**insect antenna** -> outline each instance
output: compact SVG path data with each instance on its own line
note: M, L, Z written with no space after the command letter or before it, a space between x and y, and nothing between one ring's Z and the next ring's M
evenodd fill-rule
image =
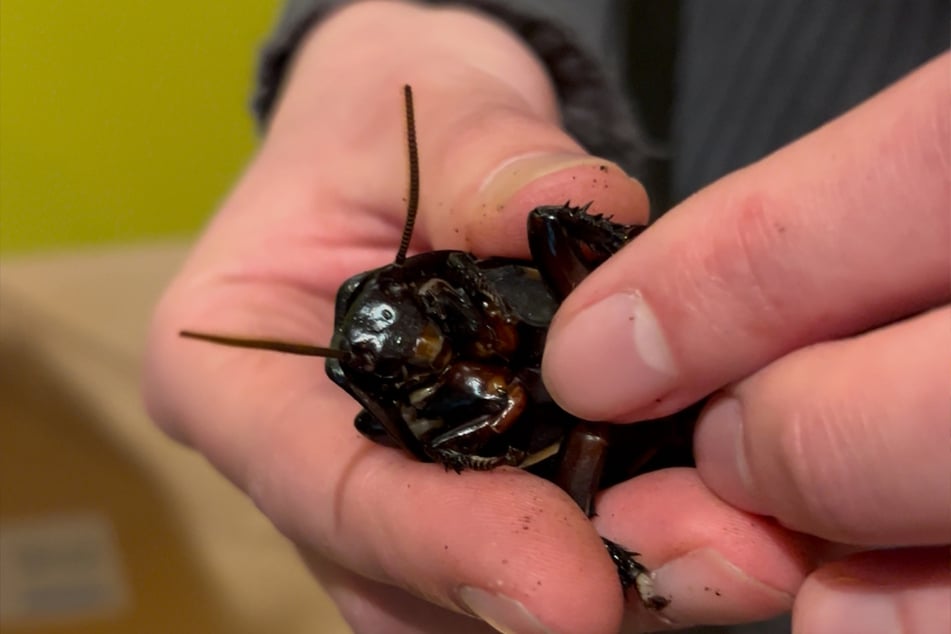
M420 186L419 181L419 165L412 91L410 85L404 85L405 108L407 129L407 139L409 163L409 173L410 179L406 220L399 248L395 260L395 264L400 265L405 261L414 226L418 208Z
M348 355L341 350L303 344L261 339L235 337L185 330L181 330L179 336L234 347L275 351L299 355L342 359Z

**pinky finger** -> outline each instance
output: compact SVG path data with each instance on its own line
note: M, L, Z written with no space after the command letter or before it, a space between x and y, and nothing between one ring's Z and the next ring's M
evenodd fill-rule
M820 568L807 579L796 598L793 613L793 634L945 634L951 631L951 579L948 548L864 552Z

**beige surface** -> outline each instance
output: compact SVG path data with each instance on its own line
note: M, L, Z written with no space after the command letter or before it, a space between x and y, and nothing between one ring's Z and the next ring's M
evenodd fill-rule
M70 544L69 527L111 536L117 562L100 558L94 573L120 587L97 614L73 614L28 630L2 600L0 620L5 632L198 632L259 633L348 632L330 602L311 579L289 545L250 503L198 456L170 442L149 423L140 405L138 376L147 321L152 304L186 252L183 244L160 244L0 260L0 432L0 535L8 547L38 526L55 525L53 532L33 531L66 548ZM0 599L15 600L9 589L12 584L1 584Z

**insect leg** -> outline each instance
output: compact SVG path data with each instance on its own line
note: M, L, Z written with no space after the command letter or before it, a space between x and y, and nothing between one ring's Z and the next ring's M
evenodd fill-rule
M426 448L428 455L435 461L457 471L464 469L488 470L502 465L519 465L527 452L504 444L504 451L500 450L499 441L520 417L528 403L529 398L525 390L517 380L511 380L503 371L491 366L467 363L460 363L450 369L444 388L418 407L417 414L424 418L440 418L455 421L448 430L429 439Z
M528 221L529 246L543 279L557 300L561 301L582 282L585 277L645 228L637 225L621 225L599 215L588 215L587 207L575 208L567 204L561 207L538 207L530 213ZM593 503L595 495L600 488L606 462L612 426L602 423L579 421L566 435L561 448L554 482L569 494L589 517L594 514ZM651 610L666 607L668 600L653 593L651 573L636 560L635 554L607 539L602 538L608 553L616 567L623 591L635 585L642 603Z
M555 484L567 492L589 517L594 515L594 496L599 489L607 456L609 427L603 424L598 424L581 421L572 428L563 442L560 453L559 467L554 479Z
M545 206L534 209L528 216L528 230L529 246L534 260L551 291L562 300L592 271L642 231L645 227L641 225L627 225L613 222L601 215L587 214L587 207L572 207L567 204L563 206Z

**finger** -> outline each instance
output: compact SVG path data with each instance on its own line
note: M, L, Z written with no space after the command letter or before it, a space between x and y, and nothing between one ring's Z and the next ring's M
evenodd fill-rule
M525 214L535 206L572 201L580 205L595 200L597 208L628 220L646 221L647 203L643 188L612 163L590 155L561 129L555 93L541 64L517 37L500 25L468 12L385 7L349 8L338 17L333 30L319 30L304 48L294 76L360 77L342 101L338 86L314 81L290 82L277 113L264 151L300 167L293 180L314 180L314 164L333 171L332 188L346 193L350 206L387 213L398 229L403 223L407 178L402 85L413 86L420 162L420 231L417 248L458 248L482 254L508 255L525 254ZM425 14L428 46L420 52L381 51L379 63L365 64L366 53L350 58L345 54L325 55L326 51L344 52L379 21L389 30L416 29ZM352 103L368 107L355 122ZM471 35L464 40L449 35L462 29ZM287 157L304 155L301 161L287 161Z
M720 181L683 203L589 277L563 305L552 326L544 364L545 381L559 402L572 412L588 419L632 420L678 410L724 384L745 376L786 352L814 342L854 333L947 302L951 288L948 239L951 223L946 204L951 194L949 178L951 86L946 80L951 57L944 55L848 114L758 163Z
M287 432L289 437L261 439L276 459L252 474L251 494L268 516L296 542L329 551L342 565L366 577L405 588L417 596L449 609L474 613L489 621L514 627L513 617L569 632L608 632L616 628L621 601L616 574L595 531L577 507L551 484L519 471L454 474L436 465L413 463L398 453L361 442L355 450L340 442L319 453L312 447L324 439L318 434L298 435L314 421L301 421ZM583 570L586 586L580 589L570 579ZM301 508L307 508L310 514L301 517ZM329 468L315 468L316 460Z
M397 586L451 611L475 613L500 624L514 612L562 632L612 632L619 626L623 602L615 569L592 525L569 497L551 483L517 470L452 473L437 465L417 463L398 451L375 445L356 433L352 421L357 408L337 386L326 385L316 360L210 346L195 342L172 340L164 347L182 346L174 355L179 371L162 373L163 390L196 399L176 413L190 440L244 490L285 535L302 547L323 553L339 565L381 583ZM199 393L195 393L195 383L217 375ZM582 588L574 581L580 573L586 578Z
M825 566L809 577L797 597L793 613L793 632L797 634L914 634L943 633L951 631L951 577L948 573L948 548L926 549L868 552Z
M447 610L411 595L400 588L368 579L330 562L312 552L302 552L305 562L335 603L341 614L355 634L372 634L383 632L390 634L417 634L425 632L452 632L460 634L490 634L497 631L479 619Z
M205 395L218 404L218 417L203 426L191 426L194 441L249 494L279 529L295 543L325 554L342 566L368 578L407 589L415 595L456 612L475 612L500 621L509 611L487 605L494 599L499 606L517 606L538 621L568 632L610 632L617 628L622 603L615 571L594 529L570 498L548 482L514 469L485 473L448 473L437 465L416 463L397 451L373 445L352 429L354 407L320 392L298 367L282 371L249 361L246 372L229 371L229 389L239 394L284 385L273 393L274 403L248 409L248 399L232 406L223 391ZM198 352L188 360L197 371L221 371L221 362ZM236 447L217 437L210 441L204 435L232 434ZM572 580L582 572L587 580L581 589ZM312 376L322 370L310 367Z
M785 526L839 542L864 545L921 545L947 543L951 538L951 480L948 476L947 445L950 414L948 381L951 376L951 308L946 307L856 338L813 346L788 355L716 398L701 415L695 439L698 468L707 484L728 501L750 511L774 516Z
M501 623L514 607L541 623L564 632L612 632L618 627L623 605L616 572L594 528L570 498L551 483L518 470L452 473L437 465L417 463L399 451L375 445L358 434L352 423L357 407L337 386L327 385L317 360L170 340L163 347L173 349L178 371L164 371L152 383L194 401L187 404L177 399L179 426L216 466L244 489L284 535L303 547L322 553L338 564L368 578L399 587L447 609L478 614ZM586 579L582 588L573 581L581 573Z
M693 469L668 469L647 474L608 489L598 498L598 515L593 521L605 536L643 554L641 558L654 572L654 591L671 602L661 613L648 613L635 603L629 603L628 626L638 632L661 627L684 627L694 624L731 624L765 619L788 611L801 582L812 569L812 539L781 529L773 521L737 510L725 503L706 488Z

